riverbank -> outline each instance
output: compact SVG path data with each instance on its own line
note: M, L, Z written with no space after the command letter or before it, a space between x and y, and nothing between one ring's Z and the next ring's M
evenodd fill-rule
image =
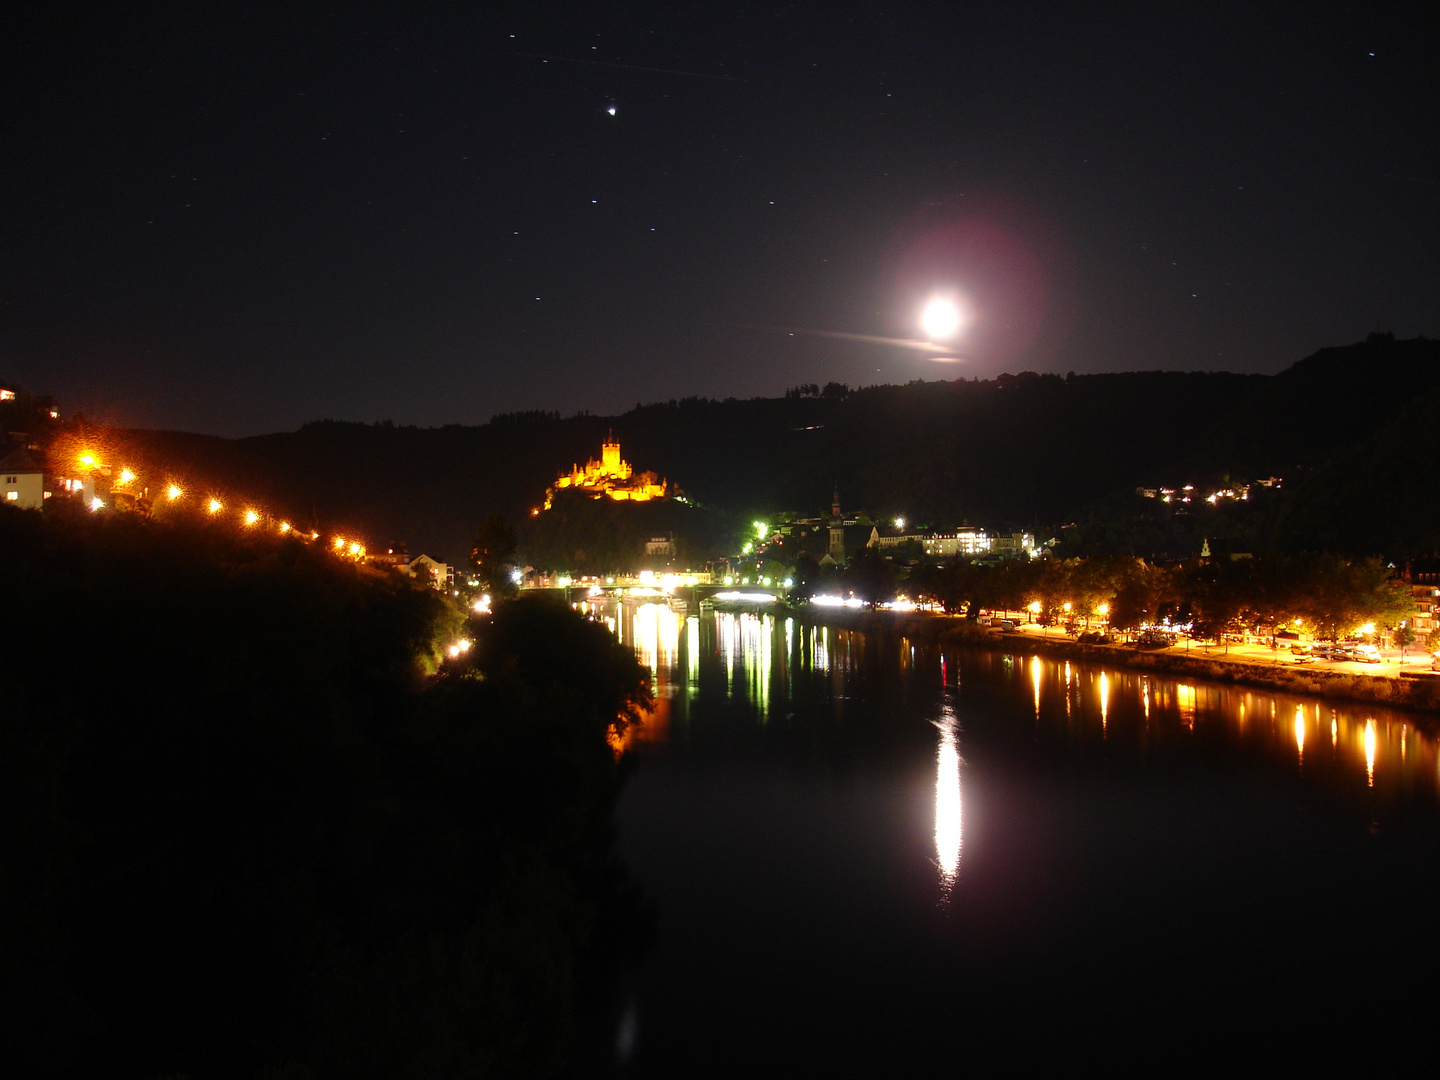
M1072 638L1047 635L1027 626L1006 634L967 620L941 615L808 607L776 609L806 624L881 634L893 634L944 646L982 648L1011 653L1033 653L1091 663L1291 693L1357 701L1440 714L1440 679L1414 678L1297 665L1280 653L1276 659L1201 651L1197 646L1142 651L1132 646L1084 644Z

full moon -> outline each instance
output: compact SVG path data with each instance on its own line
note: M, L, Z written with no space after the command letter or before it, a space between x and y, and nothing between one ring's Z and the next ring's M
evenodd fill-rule
M930 300L920 314L920 325L926 335L932 339L946 339L954 335L959 328L961 319L959 310L953 302L939 297Z

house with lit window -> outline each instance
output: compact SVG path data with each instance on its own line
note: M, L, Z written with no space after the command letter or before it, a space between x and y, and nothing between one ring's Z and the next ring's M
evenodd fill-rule
M1417 560L1411 564L1407 576L1415 606L1410 624L1422 641L1431 632L1440 627L1440 619L1436 618L1440 610L1440 560L1431 555Z
M44 470L30 455L24 447L18 447L0 459L0 500L5 505L26 509L41 509L46 495L44 485Z
M935 558L947 558L957 556L969 557L988 553L991 549L991 537L981 528L964 526L950 533L932 533L923 539L925 554Z
M454 568L427 555L419 554L405 566L406 573L410 576L424 582L439 591L448 593L454 589Z

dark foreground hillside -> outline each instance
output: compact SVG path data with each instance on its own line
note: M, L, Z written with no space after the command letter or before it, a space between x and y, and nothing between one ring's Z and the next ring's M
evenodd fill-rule
M989 380L917 383L739 401L690 400L644 405L617 417L500 416L483 425L424 429L325 421L292 432L237 440L159 432L129 433L146 452L327 526L358 531L375 544L399 540L450 559L462 559L475 526L488 512L523 519L558 473L597 454L606 432L613 429L628 460L680 484L693 499L747 521L755 514L826 509L837 487L845 507L949 526L962 522L1052 531L1100 506L1110 521L1130 511L1103 501L1132 496L1136 487L1283 476L1286 496L1245 529L1273 551L1325 545L1357 554L1403 555L1435 545L1440 521L1433 469L1424 467L1440 385L1440 343L1374 335L1364 343L1322 351L1275 376L1166 372L1057 376L1026 373Z
M564 1067L580 1000L604 987L603 968L635 923L631 886L612 854L608 821L620 779L606 734L615 717L634 717L649 697L642 668L602 630L563 608L514 603L478 632L475 667L426 677L463 622L430 592L366 572L298 544L243 539L237 532L0 509L0 554L7 569L5 641L0 649L0 947L7 1032L0 1065L11 1076L208 1077L552 1076Z

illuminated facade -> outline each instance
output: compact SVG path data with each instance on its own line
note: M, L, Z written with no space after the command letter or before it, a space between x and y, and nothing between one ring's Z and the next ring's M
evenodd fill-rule
M680 493L679 488L658 477L652 472L635 473L631 465L621 457L620 444L611 434L602 445L601 459L590 459L584 467L573 466L570 474L560 476L546 492L544 508L550 509L556 491L572 489L584 492L592 498L608 497L618 501L648 501L666 498Z
M43 469L28 454L24 448L19 448L0 459L0 486L5 504L20 508L37 509L41 507L45 498Z

